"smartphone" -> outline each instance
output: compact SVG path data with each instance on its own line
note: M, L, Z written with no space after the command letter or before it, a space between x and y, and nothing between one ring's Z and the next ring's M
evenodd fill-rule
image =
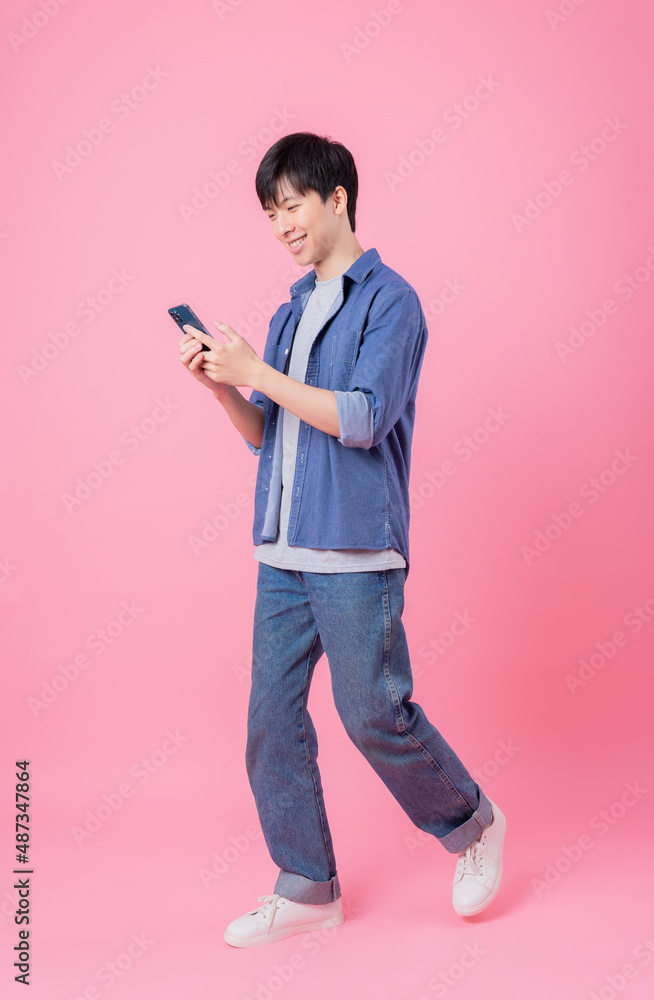
M180 329L183 334L187 332L183 328L184 324L189 324L197 328L209 336L213 336L202 323L190 307L185 302L175 307L170 308L168 312ZM210 347L203 344L202 351L209 351Z

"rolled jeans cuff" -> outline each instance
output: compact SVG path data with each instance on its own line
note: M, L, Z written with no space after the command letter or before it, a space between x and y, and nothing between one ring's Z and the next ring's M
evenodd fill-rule
M318 882L296 873L280 870L273 892L298 903L317 904L328 903L340 897L341 889L337 875L325 882Z
M480 787L479 792L479 804L473 815L444 837L438 838L443 847L450 853L461 853L476 840L480 837L483 831L491 823L492 804Z

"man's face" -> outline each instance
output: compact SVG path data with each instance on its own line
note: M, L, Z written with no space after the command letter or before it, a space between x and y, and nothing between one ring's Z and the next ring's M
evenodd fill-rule
M283 184L277 194L277 203L267 209L266 213L271 221L273 233L302 266L322 261L333 249L339 239L339 217L333 210L333 199L329 197L324 205L317 191L310 190L304 195L298 195L288 184Z

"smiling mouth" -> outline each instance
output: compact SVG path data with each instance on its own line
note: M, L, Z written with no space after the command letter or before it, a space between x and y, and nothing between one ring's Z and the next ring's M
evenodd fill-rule
M288 245L294 248L296 248L301 245L301 244L306 238L306 233L304 236L294 241L290 242L289 243Z

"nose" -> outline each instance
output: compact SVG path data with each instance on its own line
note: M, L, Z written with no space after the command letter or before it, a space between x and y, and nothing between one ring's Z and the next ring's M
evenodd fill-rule
M283 237L288 233L293 232L293 226L288 215L285 216L280 214L277 218L277 230L280 236Z
M284 238L286 234L293 231L294 227L288 214L280 211L277 216L276 225L277 233L280 238Z

